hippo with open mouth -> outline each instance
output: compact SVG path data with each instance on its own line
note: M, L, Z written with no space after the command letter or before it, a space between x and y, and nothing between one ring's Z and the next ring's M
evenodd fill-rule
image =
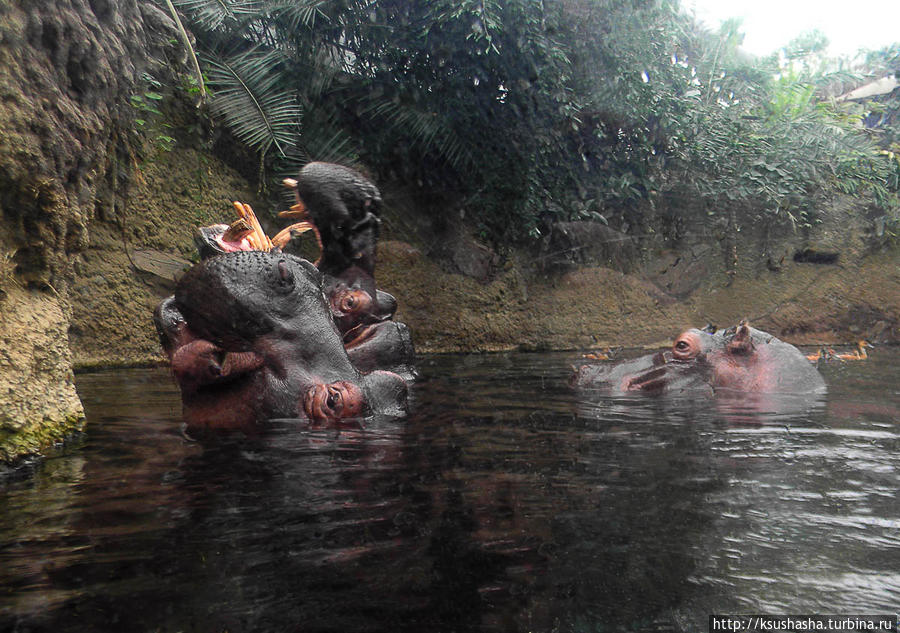
M381 195L377 187L358 171L332 163L312 162L302 168L296 179L286 179L285 183L295 193L296 205L278 215L300 221L287 227L270 240L275 248L287 250L294 235L313 230L322 252L316 266L323 275L323 289L333 318L353 364L362 372L389 368L410 378L414 376L413 362L415 356L410 333L406 325L393 320L398 303L392 295L376 287L375 274L376 253L380 222ZM258 249L249 239L255 220L250 223L239 221L232 225L220 224L200 228L195 239L202 259L225 253Z
M727 329L689 329L680 335L669 350L612 364L590 363L577 368L569 383L575 388L603 388L615 393L641 392L660 393L703 392L709 393L736 392L774 394L820 394L825 392L825 383L818 371L797 348L743 322L738 326Z
M174 296L163 301L154 313L155 324L181 390L185 421L189 428L249 428L270 417L305 417L315 422L363 416L371 413L400 414L406 409L407 384L402 377L390 371L363 372L351 362L323 291L323 275L307 260L277 251L238 250L209 256L187 272L179 282Z

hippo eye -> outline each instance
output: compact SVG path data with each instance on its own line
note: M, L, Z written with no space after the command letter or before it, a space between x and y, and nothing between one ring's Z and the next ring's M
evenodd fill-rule
M675 359L682 360L688 360L697 356L701 350L701 346L699 341L695 335L691 333L687 333L677 338L672 349L672 353Z
M348 291L340 297L338 302L339 308L343 313L352 313L358 305L359 301L354 291Z

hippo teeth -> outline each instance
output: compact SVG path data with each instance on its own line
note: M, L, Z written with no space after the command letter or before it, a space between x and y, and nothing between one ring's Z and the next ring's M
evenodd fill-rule
M238 213L239 217L247 223L252 230L248 233L246 238L255 250L271 251L273 247L272 241L264 232L258 219L251 206L234 200L233 205Z

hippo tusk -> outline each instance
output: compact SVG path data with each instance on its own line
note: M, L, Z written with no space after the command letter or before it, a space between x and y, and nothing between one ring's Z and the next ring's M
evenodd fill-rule
M263 230L260 223L251 206L234 200L233 204L239 215L243 219L253 228L253 238L249 240L256 245L258 250L269 251L272 249L272 243Z
M283 229L270 239L275 247L282 248L296 236L311 230L316 232L317 240L321 248L321 241L318 236L318 232L315 226L309 222L304 222L306 221L293 224Z
M308 214L305 205L299 201L290 207L290 209L279 212L278 217L287 218L308 219Z

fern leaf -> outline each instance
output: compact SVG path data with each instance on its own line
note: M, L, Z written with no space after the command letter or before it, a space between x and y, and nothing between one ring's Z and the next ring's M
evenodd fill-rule
M330 4L330 0L275 0L268 3L267 10L272 17L283 22L287 31L295 31L303 26L310 29L316 26L316 22L327 21L329 16L322 9Z
M465 171L474 164L474 159L470 152L457 135L443 123L443 119L428 112L424 112L409 106L403 106L391 100L381 100L370 105L367 111L371 116L383 118L394 128L404 130L410 136L411 140L427 151L433 152L458 171Z

